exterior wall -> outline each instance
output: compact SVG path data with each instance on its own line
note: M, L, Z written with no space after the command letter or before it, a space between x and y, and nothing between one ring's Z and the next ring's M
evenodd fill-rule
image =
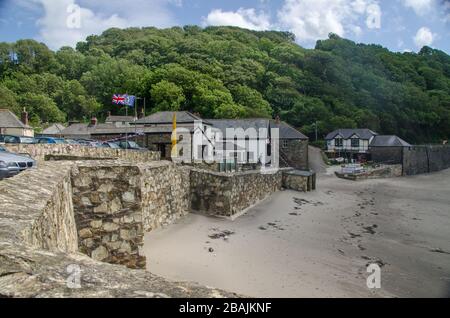
M402 155L403 147L370 147L370 152L372 160L373 161L377 163L395 164L399 164L402 163Z
M21 136L34 137L34 130L31 128L0 128L1 134L10 135Z
M190 176L190 168L181 166L166 162L159 164L150 165L140 165L141 175L142 211L144 231L147 232L166 225L167 225L190 212L190 184L189 180Z
M143 244L142 201L140 171L137 166L103 162L103 164L80 164L72 173L73 200L75 217L77 225L79 240L79 250L97 260L115 264L121 264L131 268L145 268L145 256L139 255L139 249Z
M46 155L67 155L83 157L114 158L128 160L135 162L147 162L160 160L160 154L157 152L147 151L149 152L107 148L95 148L78 145L62 144L6 144L4 147L9 151L16 153L26 153L38 161L44 161Z
M403 175L413 175L438 171L450 168L450 145L431 145L427 146L421 146L405 147L403 151Z
M281 171L274 174L262 174L258 171L252 171L229 174L193 169L190 175L191 199L191 209L195 211L201 212L212 215L231 217L243 211L273 193L281 189Z
M293 173L287 172L283 172L282 177L282 184L283 188L303 192L307 192L316 189L316 176L314 172L309 176L296 174L295 172Z
M0 181L0 232L1 242L20 242L32 248L42 249L53 251L74 252L78 250L77 234L73 212L70 174L73 164L67 163L59 163L55 164L43 164L39 168L27 170L12 178Z
M149 164L132 165L123 163L101 161L78 164L72 173L73 199L79 239L79 250L97 260L117 264L121 264L131 268L144 268L146 260L144 256L140 254L144 233L168 224L185 215L189 212L189 168L177 166L169 162L157 162Z
M402 164L394 164L392 165L383 165L380 167L372 169L372 168L367 171L360 173L354 174L350 174L335 172L336 176L340 178L356 181L361 180L371 179L386 178L398 177L402 176Z
M308 149L308 144L309 144L308 140L294 140L290 139L286 140L280 139L280 154L284 156L287 159L288 163L292 168L304 170L309 170Z
M327 140L327 150L330 152L349 152L362 153L366 153L369 149L369 145L371 140L361 139L359 139L359 146L357 147L352 147L351 144L351 138L349 139L344 139L343 142L343 146L341 147L337 147L335 146L336 138L331 140Z
M235 294L191 283L169 281L143 270L130 270L125 267L97 261L83 254L77 252L78 245L74 214L71 203L71 171L76 164L67 162L44 162L36 169L30 169L10 179L4 179L0 183L0 297L74 297L79 298L102 297L148 297L206 298L215 297L239 297ZM75 271L77 267L81 269L81 288L68 288L68 279L71 267ZM98 177L107 178L106 170L96 172ZM140 169L132 168L134 174ZM97 186L94 181L93 186Z

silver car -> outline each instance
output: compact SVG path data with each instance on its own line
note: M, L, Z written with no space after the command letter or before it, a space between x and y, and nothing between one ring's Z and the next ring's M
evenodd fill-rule
M1 179L13 176L24 170L36 167L36 161L30 157L26 155L20 155L9 152L4 148L0 146L0 179Z

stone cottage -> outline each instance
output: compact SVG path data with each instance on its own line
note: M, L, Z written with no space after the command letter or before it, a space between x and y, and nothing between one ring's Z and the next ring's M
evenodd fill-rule
M34 137L34 130L28 123L28 114L24 108L22 113L21 120L13 113L7 109L0 109L0 134L5 135L23 136L30 137Z
M374 137L369 146L369 152L371 156L372 161L379 163L390 164L401 164L403 161L403 149L411 147L413 146L399 137L394 135L379 135Z

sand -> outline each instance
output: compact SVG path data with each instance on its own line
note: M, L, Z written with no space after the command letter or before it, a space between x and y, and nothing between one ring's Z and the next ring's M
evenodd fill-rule
M289 191L278 192L234 221L192 214L165 228L148 233L145 238L144 250L150 271L173 280L193 281L255 297L450 297L450 170L418 176L355 182L336 178L330 169L319 174L317 191L308 193ZM374 262L381 266L381 289L367 289L367 264Z

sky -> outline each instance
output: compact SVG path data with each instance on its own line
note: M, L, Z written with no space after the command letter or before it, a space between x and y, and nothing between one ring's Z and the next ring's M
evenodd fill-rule
M297 44L307 48L313 48L317 40L326 38L330 32L357 42L379 44L395 52L418 51L425 45L442 50L450 54L450 0L249 0L245 1L231 0L222 1L216 0L0 0L0 42L13 42L19 39L29 38L44 42L52 49L56 50L63 46L72 46L92 34L98 34L111 27L127 28L132 27L153 26L162 28L174 26L197 25L204 27L211 25L231 25L256 30L274 30L289 31L295 34Z

